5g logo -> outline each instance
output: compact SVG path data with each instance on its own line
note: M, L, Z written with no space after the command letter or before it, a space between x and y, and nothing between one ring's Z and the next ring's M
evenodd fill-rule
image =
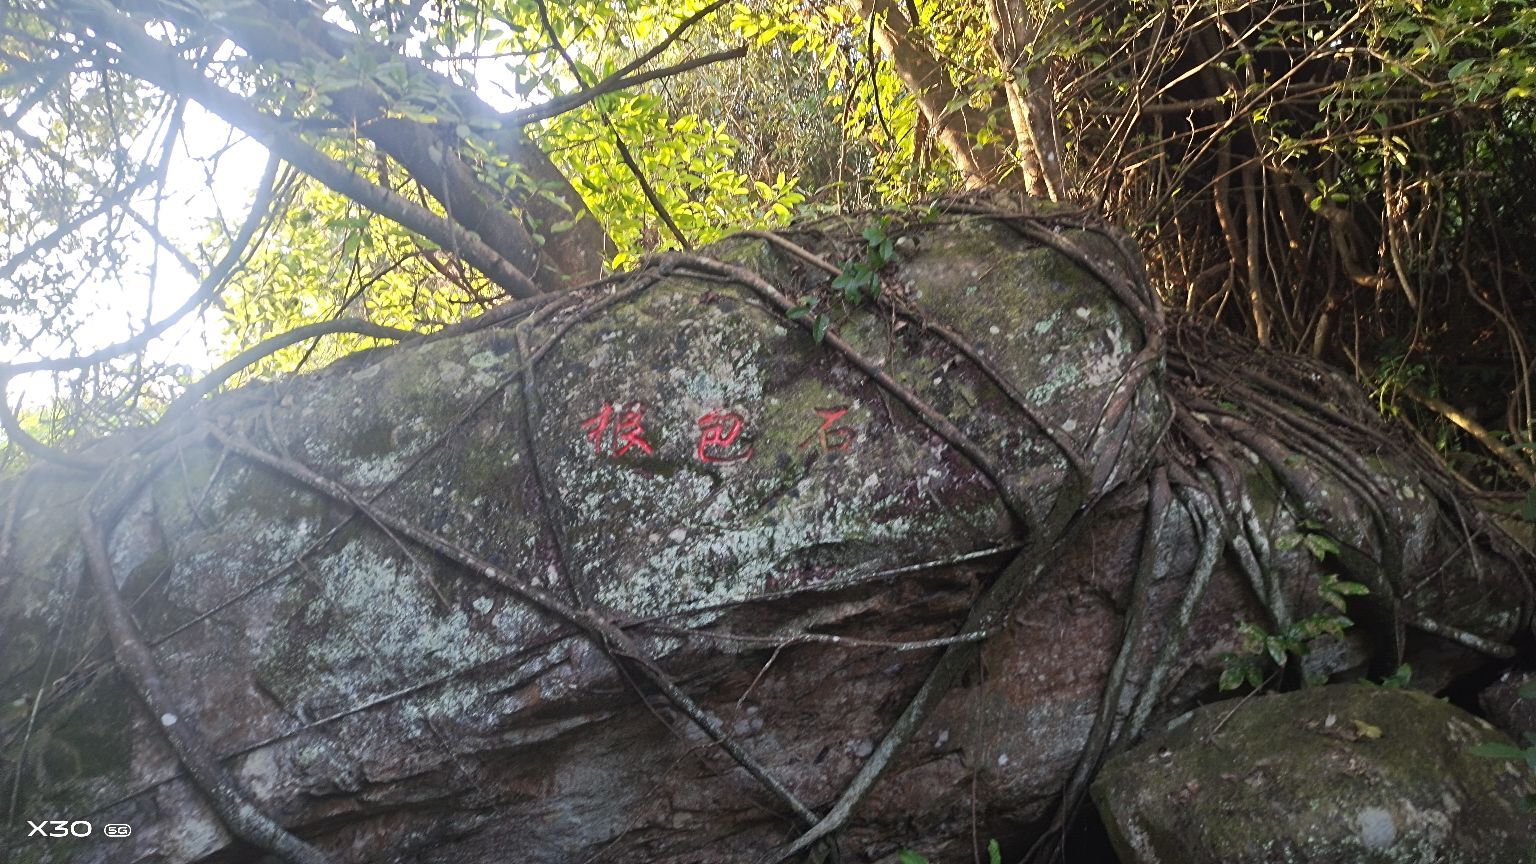
M91 822L84 820L49 820L37 821L27 820L30 827L29 837L61 838L68 837L83 838L91 836L94 829ZM130 825L118 823L110 823L103 826L103 835L112 838L129 837L133 831Z

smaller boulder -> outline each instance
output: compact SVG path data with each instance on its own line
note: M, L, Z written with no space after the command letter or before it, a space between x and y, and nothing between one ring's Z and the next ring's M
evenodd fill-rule
M1536 778L1521 760L1481 756L1473 751L1481 745L1513 746L1507 737L1482 720L1423 692L1342 685L1204 706L1106 764L1091 790L1118 853L1125 864L1479 864L1525 862L1536 843L1536 820L1522 808L1522 798L1536 793Z

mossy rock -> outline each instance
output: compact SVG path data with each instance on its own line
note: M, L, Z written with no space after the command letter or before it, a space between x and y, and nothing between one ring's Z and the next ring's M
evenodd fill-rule
M1477 746L1510 741L1484 721L1424 692L1346 685L1205 706L1105 765L1092 792L1124 864L1485 864L1526 861L1536 843L1536 822L1520 803L1536 791L1536 778L1522 762L1476 755Z

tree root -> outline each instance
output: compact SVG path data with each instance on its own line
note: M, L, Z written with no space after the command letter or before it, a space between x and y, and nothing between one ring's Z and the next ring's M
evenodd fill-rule
M86 497L79 510L79 527L89 573L97 593L118 665L133 684L137 696L214 812L234 836L291 864L328 864L328 857L287 831L254 803L240 783L224 769L217 756L187 716L180 715L163 684L159 670L118 590L107 547L108 535L96 513L95 493ZM153 470L139 471L101 508L111 522L153 474ZM96 487L101 490L109 474Z
M680 689L676 682L636 645L627 632L588 610L576 608L546 591L410 521L373 507L350 489L295 462L257 448L242 438L216 428L210 432L221 444L237 454L366 514L372 521L386 526L470 572L490 585L504 589L525 602L581 631L592 641L625 660L645 680L660 691L744 769L807 824L816 822L818 817L726 733L722 723Z

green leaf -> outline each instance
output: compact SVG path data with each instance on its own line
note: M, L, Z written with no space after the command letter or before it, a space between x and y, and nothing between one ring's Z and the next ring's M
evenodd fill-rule
M988 858L989 864L1002 864L1002 856L999 842L995 839L991 839L988 845Z
M1382 680L1381 686L1386 689L1401 689L1407 687L1411 679L1412 671L1410 665L1405 663L1401 665L1389 676Z
M1233 665L1224 669L1219 680L1219 690L1223 692L1239 688L1244 682L1246 670L1243 666Z
M878 249L879 257L883 262L887 262L891 260L894 254L894 238L887 237L879 244Z
M816 318L812 327L812 331L813 341L819 344L822 342L830 325L830 320L827 314L821 312Z
M1263 629L1249 622L1242 622L1237 629L1242 640L1243 650L1252 653L1257 653L1269 636Z
M1480 757L1506 759L1525 759L1525 751L1512 745L1496 742L1488 742L1471 747L1469 752Z
M1521 686L1517 691L1517 695L1523 699L1536 699L1536 680L1532 680Z
M904 849L899 852L898 859L901 864L928 864L928 859L910 850Z
M1304 543L1316 559L1322 560L1329 554L1337 554L1341 551L1339 544L1331 538L1321 534L1308 533L1304 535Z

